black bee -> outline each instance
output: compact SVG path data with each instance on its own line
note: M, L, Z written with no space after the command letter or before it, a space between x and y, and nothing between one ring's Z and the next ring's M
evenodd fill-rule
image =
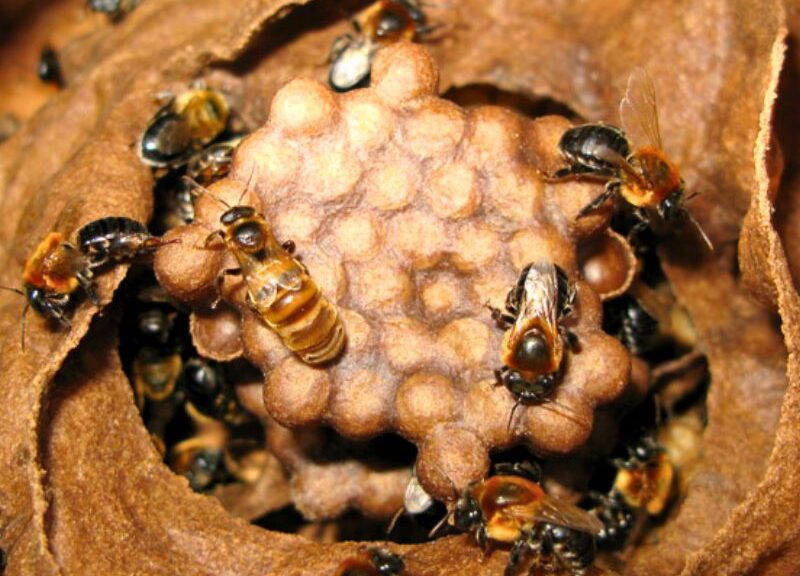
M663 513L675 493L675 467L663 448L650 436L645 436L627 448L628 458L613 460L617 470L613 486L607 495L592 494L589 499L595 502L592 511L605 527L598 534L598 545L607 549L616 549L623 545L642 514L657 516Z
M42 49L39 62L37 68L37 76L44 82L51 83L60 88L64 86L64 81L59 61L57 54L53 48L45 45Z
M657 342L659 334L659 321L647 312L637 299L630 296L626 295L604 303L604 327L608 333L615 335L635 356L644 354L653 348Z
M574 175L591 175L607 181L604 192L582 209L577 218L587 216L612 198L620 198L632 208L632 212L640 221L640 227L645 228L654 220L666 223L674 223L680 218L687 218L697 230L707 245L712 248L710 240L685 206L685 185L677 166L663 150L658 120L655 90L651 79L644 69L638 68L630 76L626 93L620 104L620 115L625 131L602 123L581 125L566 131L559 142L559 149L571 165L553 175L558 178ZM632 150L631 141L638 147Z
M227 100L219 91L203 88L192 88L170 99L156 114L145 129L139 144L139 154L142 161L146 164L156 168L182 166L196 153L211 142L225 130L230 114L230 110Z
M593 493L588 496L591 503L591 510L603 524L603 529L596 536L597 547L603 550L615 550L621 548L625 543L637 520L636 511L625 501L620 492L612 489L608 494Z
M124 217L106 217L91 222L78 231L78 245L80 250L88 259L90 268L95 268L103 265L110 261L119 261L133 258L141 254L155 250L161 245L161 240L151 235L143 224L135 220Z
M218 420L226 420L234 417L238 410L238 405L231 387L226 384L220 368L200 358L194 358L186 361L183 371L182 384L188 401L202 414Z
M223 448L217 444L216 440L210 440L201 436L197 436L183 441L177 444L172 448L170 464L174 472L187 478L191 488L195 491L200 492L208 490L216 484L224 481L229 475L226 467Z

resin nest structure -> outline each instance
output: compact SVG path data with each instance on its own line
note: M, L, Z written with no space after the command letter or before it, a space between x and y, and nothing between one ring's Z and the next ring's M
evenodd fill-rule
M579 276L578 244L607 228L610 214L606 209L576 222L577 212L603 189L595 182L546 182L545 176L563 165L556 143L570 122L557 116L531 120L497 107L462 108L437 96L438 73L424 47L402 43L380 50L373 65L372 87L338 95L319 82L300 78L289 83L274 96L267 123L240 144L230 177L217 183L197 200L197 222L168 233L171 243L159 250L154 263L159 281L174 296L193 306L192 335L201 354L224 361L242 354L264 373L263 401L265 413L289 430L325 424L349 439L366 439L384 433L397 433L417 445L417 472L421 485L437 499L452 501L467 483L488 473L490 452L524 442L539 454L565 454L579 447L590 434L595 406L614 400L628 384L631 363L627 349L601 329L601 297ZM302 363L248 306L241 277L227 275L220 291L227 306L212 307L220 271L238 265L222 243L205 246L205 237L221 227L219 217L227 209L220 201L253 206L265 216L279 242L293 240L297 254L326 296L338 309L347 334L346 348L335 362L319 369ZM548 259L563 268L577 287L577 305L568 325L578 338L579 348L568 354L565 372L549 403L519 407L509 427L509 417L515 400L506 388L495 384L503 331L494 324L488 305L500 307L527 263Z

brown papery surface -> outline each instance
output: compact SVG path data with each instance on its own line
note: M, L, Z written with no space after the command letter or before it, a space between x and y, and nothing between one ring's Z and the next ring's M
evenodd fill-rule
M452 0L430 10L447 32L430 48L441 73L440 90L477 82L564 103L589 120L618 121L616 107L632 66L645 65L656 82L665 147L681 166L689 190L702 193L689 205L717 245L713 260L689 261L698 250L679 238L666 243L662 254L679 302L689 310L712 373L703 456L689 482L686 497L652 542L630 551L627 574L790 574L798 571L800 408L797 358L800 312L786 254L796 263L797 146L793 136L781 137L788 169L782 181L772 137L772 112L777 86L779 119L796 118L797 50L779 86L785 32L782 6L773 2L629 2L602 0L579 2ZM110 309L89 327L97 310L86 303L77 310L70 332L48 331L37 316L30 314L24 355L20 350L18 325L23 302L5 291L0 297L2 326L0 444L0 542L10 553L10 574L175 574L328 574L356 545L319 546L294 536L267 533L228 516L215 501L194 494L160 462L145 433L114 349L115 313ZM331 2L305 5L270 23L284 1L146 0L118 25L101 22L93 33L75 23L75 40L62 44L69 88L51 98L11 139L0 145L0 183L3 218L0 230L1 285L17 286L24 259L48 230L70 233L92 219L111 213L146 220L152 208L152 176L136 157L135 143L157 106L152 97L165 89L178 90L200 76L228 91L245 121L255 126L264 121L274 91L299 74L325 79L324 59L333 38L348 28ZM497 551L485 562L464 536L415 547L402 547L410 574L498 574L505 554ZM100 293L107 302L126 271L121 268L100 278ZM743 279L771 309L757 305L736 277L736 246ZM0 51L39 51L6 41ZM790 9L790 29L797 30L797 11ZM40 42L20 33L12 42ZM0 113L23 106L2 103ZM781 224L782 238L773 227L773 218ZM774 218L774 199L782 211Z

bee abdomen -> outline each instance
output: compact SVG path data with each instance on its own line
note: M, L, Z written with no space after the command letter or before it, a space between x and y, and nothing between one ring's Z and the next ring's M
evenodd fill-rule
M344 344L344 331L336 309L320 292L314 281L306 277L300 290L284 292L270 307L265 318L274 329L287 347L305 362L312 365L324 363L333 359L340 353Z
M120 260L135 257L142 249L146 241L152 238L142 223L129 218L112 216L99 219L89 223L78 231L78 244L81 251L89 260L92 267L98 266L110 260Z
M562 136L559 142L559 150L571 161L592 170L602 172L614 172L616 167L597 155L600 148L610 149L624 158L628 157L630 153L630 146L623 132L616 128L602 124L585 124L567 130Z

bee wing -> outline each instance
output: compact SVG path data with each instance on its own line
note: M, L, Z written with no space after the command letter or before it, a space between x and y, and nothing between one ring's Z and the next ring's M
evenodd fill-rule
M623 129L630 140L638 147L645 145L662 149L662 144L658 119L656 95L654 85L651 78L644 68L638 67L633 70L629 78L626 93L620 103L620 116Z
M540 522L547 522L579 531L588 533L593 535L599 533L604 527L601 521L594 515L588 511L569 503L546 496L544 498L535 509L533 515L533 519Z
M540 319L542 326L550 331L550 336L555 336L557 329L558 280L555 266L549 262L539 262L530 266L523 285L523 290L519 314L514 326L521 331L528 330L531 317Z

